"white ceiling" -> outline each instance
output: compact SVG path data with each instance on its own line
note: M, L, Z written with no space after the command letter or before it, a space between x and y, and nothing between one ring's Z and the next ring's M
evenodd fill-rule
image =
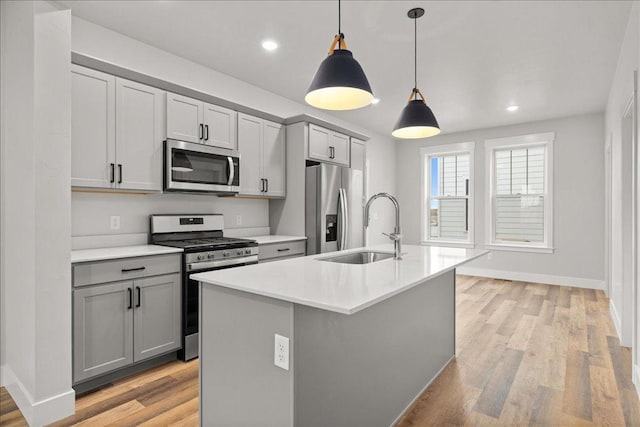
M437 117L444 133L516 123L604 110L631 7L630 1L353 1L342 1L342 28L348 47L364 68L379 104L355 111L332 113L343 119L385 135L389 134L413 87L413 23L405 14L413 7L423 7L427 12L418 22L418 84ZM75 15L164 50L302 103L307 87L337 31L337 1L64 1ZM262 50L261 41L266 38L276 39L281 47L272 53ZM504 108L513 103L520 105L519 112L509 113Z

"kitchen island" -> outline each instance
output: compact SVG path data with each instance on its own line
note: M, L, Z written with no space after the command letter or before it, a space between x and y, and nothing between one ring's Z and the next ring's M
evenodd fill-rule
M455 355L455 268L488 252L480 250L407 245L403 247L403 260L385 259L366 264L351 264L326 261L331 257L362 251L364 248L191 275L200 282L200 425L357 426L388 426L394 423L411 403ZM275 334L289 339L288 370L275 366ZM390 244L366 249L392 253Z

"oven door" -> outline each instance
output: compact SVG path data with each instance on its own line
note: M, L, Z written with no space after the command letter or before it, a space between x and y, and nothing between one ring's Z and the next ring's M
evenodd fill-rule
M202 265L195 269L192 264L187 264L184 269L183 286L183 348L180 352L179 357L183 360L189 360L198 357L198 339L199 323L198 319L199 307L199 290L198 286L199 282L188 278L193 273L197 273L250 265L258 263L258 255L248 256L239 261L236 259L207 262L198 264L206 264L221 263L210 267Z
M235 193L240 191L239 180L239 167L240 157L237 151L222 149L204 145L169 139L165 141L164 162L164 187L165 191L188 192Z

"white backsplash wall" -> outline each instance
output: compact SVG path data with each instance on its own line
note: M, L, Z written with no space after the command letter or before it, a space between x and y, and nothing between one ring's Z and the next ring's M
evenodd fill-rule
M154 214L188 214L219 213L224 215L225 225L225 234L233 234L236 229L255 229L257 234L268 234L268 200L219 197L208 195L174 194L153 194L97 193L73 192L71 197L72 213L72 249L108 246L114 246L144 243L149 232L149 215ZM120 216L120 230L110 230L110 216ZM238 225L238 215L241 219Z

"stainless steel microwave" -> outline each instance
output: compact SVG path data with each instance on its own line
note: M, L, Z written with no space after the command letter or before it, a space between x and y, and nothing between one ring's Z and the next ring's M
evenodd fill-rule
M240 192L239 174L240 156L237 151L213 147L202 144L192 143L171 139L167 139L165 143L164 156L164 190L172 192L230 193L236 193Z

